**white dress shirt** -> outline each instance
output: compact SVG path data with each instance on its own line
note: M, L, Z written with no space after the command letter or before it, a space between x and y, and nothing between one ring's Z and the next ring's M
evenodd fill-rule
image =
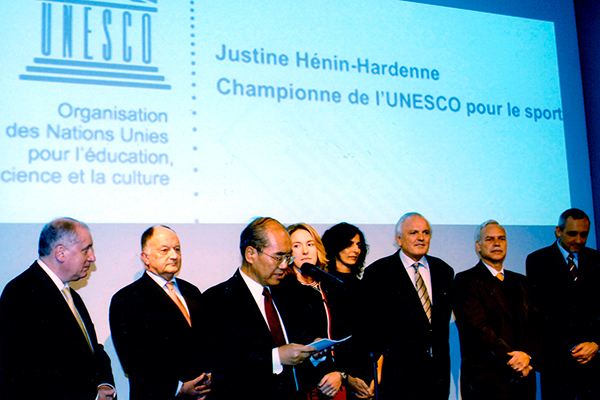
M497 274L501 273L504 278L505 276L505 274L503 266L502 269L499 271L497 270L493 267L489 265L483 260L482 259L483 264L487 267L491 274L495 277L497 276Z
M243 279L251 293L268 327L268 322L265 309L263 291L264 287L260 284L252 279L239 268L240 272ZM276 347L272 349L273 371L274 374L280 374L283 370L283 366L280 359L278 348ZM286 343L289 343L284 325L274 301L273 304L277 312L283 332ZM266 290L269 290L268 286Z
M61 279L40 259L38 259L37 262L40 266L48 275L61 293L64 287L69 287L69 291L70 289L69 282L63 283ZM114 386L108 383L101 383L98 387L105 385L111 387L115 392L115 398L116 396L116 390ZM65 302L69 305L65 297ZM98 400L98 394L96 398ZM64 294L63 297L64 299Z
M431 303L433 306L433 296L430 270L426 256L424 256L418 261L419 265L419 271L426 287L429 297ZM401 250L399 254L402 263L405 268L407 273L416 289L416 272L413 266L416 262L407 255Z

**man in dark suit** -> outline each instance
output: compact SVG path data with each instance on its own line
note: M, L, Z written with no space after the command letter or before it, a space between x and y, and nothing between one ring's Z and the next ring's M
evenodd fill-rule
M95 260L92 238L87 226L81 222L68 218L60 218L47 224L41 232L38 249L39 257L29 268L6 285L0 299L0 399L27 400L38 397L47 399L76 400L112 399L115 394L113 378L109 358L102 345L98 343L93 323L81 297L69 287L69 283L85 277L90 266Z
M535 375L530 364L537 356L539 350L538 325L537 313L527 293L524 276L504 269L503 265L507 249L507 242L505 229L492 219L480 225L476 230L475 245L480 261L475 267L457 274L455 280L456 304L454 310L460 337L462 361L461 370L461 394L463 400L535 400Z
M369 305L366 315L372 315L372 325L369 321L372 352L384 355L381 382L379 389L380 399L447 399L449 395L450 373L449 334L449 324L451 313L451 290L454 274L453 269L442 260L427 255L431 237L431 229L426 219L417 213L408 213L401 217L396 226L396 240L401 249L397 253L374 262L365 271L363 280L366 294L365 303Z
M241 234L240 247L242 258L242 267L228 280L207 290L203 295L206 312L206 327L202 341L208 344L212 352L213 382L211 397L221 399L275 399L288 400L300 397L296 387L294 366L301 363L313 353L314 347L287 342L286 329L294 325L288 322L292 315L282 313L282 309L277 308L277 300L271 300L269 287L278 285L283 277L285 269L293 262L290 237L284 227L273 218L258 218L251 222Z
M144 231L141 241L141 257L146 269L141 278L117 292L112 299L110 309L110 324L114 345L124 370L130 381L130 400L161 399L173 399L177 396L202 399L209 393L209 376L201 371L202 357L197 339L198 331L204 328L201 323L200 292L197 287L181 279L175 278L181 267L182 258L179 239L175 232L165 226L154 226Z
M600 360L597 354L600 342L600 291L597 286L600 281L600 252L585 247L590 227L590 220L584 212L578 209L568 209L560 216L558 225L555 229L557 241L550 246L536 251L527 257L527 275L532 285L532 293L533 299L542 316L544 327L543 347L540 356L541 389L544 400L553 399L567 400L576 399L600 399L600 386L597 381L600 374Z

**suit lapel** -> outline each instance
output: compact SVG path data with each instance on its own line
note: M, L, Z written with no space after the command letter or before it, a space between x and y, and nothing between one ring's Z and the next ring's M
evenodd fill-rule
M512 317L518 321L521 332L521 337L525 337L525 333L524 330L528 325L527 321L529 317L529 311L527 293L526 295L525 287L520 284L518 286L518 290L511 290L512 296L515 296L514 299L522 308L523 312L518 312ZM516 286L517 274L510 271L505 270L505 275L508 280L509 284L514 284Z
M444 289L444 285L441 279L440 272L436 263L432 258L427 258L428 263L430 271L431 286L433 294L432 309L432 324L438 314L436 311L437 309L438 313L441 309L440 307L436 307L436 302L439 306L447 294Z
M584 276L584 278L587 276L592 280L596 279L593 276L595 272L593 271L599 266L595 262L592 255L593 253L588 248L584 247L580 251L578 255L578 267L580 274Z
M91 345L94 346L97 342L97 340L94 326L88 311L86 307L78 293L71 289L73 300L76 307L84 324L90 339Z
M569 271L567 263L562 253L558 247L560 245L556 241L552 248L553 254L552 260L555 260L552 263L552 267L555 271L549 270L545 273L551 274L557 279L562 282L567 282L572 280L572 276L570 271ZM579 265L584 265L581 261L581 253L578 256L578 261Z
M238 302L240 311L250 325L254 325L255 329L263 332L263 337L268 339L274 345L275 344L272 338L268 325L263 316L250 290L244 281L239 270L235 274L232 282L234 285L234 289L239 295L240 299ZM282 320L285 328L285 321L284 316L280 314ZM243 305L245 306L245 311L240 307Z
M481 260L477 266L477 272L485 290L489 293L491 297L495 299L506 313L512 318L512 314L509 307L504 295L500 287L501 282L496 278L492 275L485 265Z
M52 309L53 313L60 313L61 322L57 322L59 326L64 324L66 331L73 333L73 340L76 340L79 347L87 349L84 353L91 354L87 341L75 317L63 295L45 271L36 262L32 267L40 283L47 295L43 296L48 308ZM71 289L71 293L73 298L74 303L84 323L93 346L97 341L91 319L80 296L76 292L75 290Z
M145 286L151 291L147 301L156 303L156 306L165 309L166 315L174 316L174 320L181 325L185 324L185 326L190 327L185 317L175 303L160 285L144 272L142 279ZM187 303L188 301L180 286L180 291ZM188 302L188 307L191 316L191 309Z
M390 277L396 275L396 279L392 280L398 282L397 291L398 295L402 302L412 302L413 304L412 308L416 310L420 310L419 314L429 325L429 320L424 310L420 299L408 271L404 266L400 257L399 252L393 255L393 264L390 269ZM433 320L433 313L435 309L432 303L432 322Z
M196 299L191 296L190 292L189 292L186 284L180 280L178 280L179 288L186 302L189 312L192 323L194 322L194 317L197 306L197 304Z

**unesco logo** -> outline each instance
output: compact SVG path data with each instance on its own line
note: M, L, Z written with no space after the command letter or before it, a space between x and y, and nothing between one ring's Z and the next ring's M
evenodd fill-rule
M158 0L101 1L83 0L41 0L40 5L40 56L33 59L33 65L26 66L27 73L19 76L21 80L122 87L170 90L171 86L165 83L165 78L153 64L152 42L153 20L158 10L156 4Z

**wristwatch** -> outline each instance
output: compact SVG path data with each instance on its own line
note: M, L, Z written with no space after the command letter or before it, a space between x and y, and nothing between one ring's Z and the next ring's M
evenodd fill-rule
M346 383L348 379L348 375L344 372L342 371L338 371L340 374L343 382Z

